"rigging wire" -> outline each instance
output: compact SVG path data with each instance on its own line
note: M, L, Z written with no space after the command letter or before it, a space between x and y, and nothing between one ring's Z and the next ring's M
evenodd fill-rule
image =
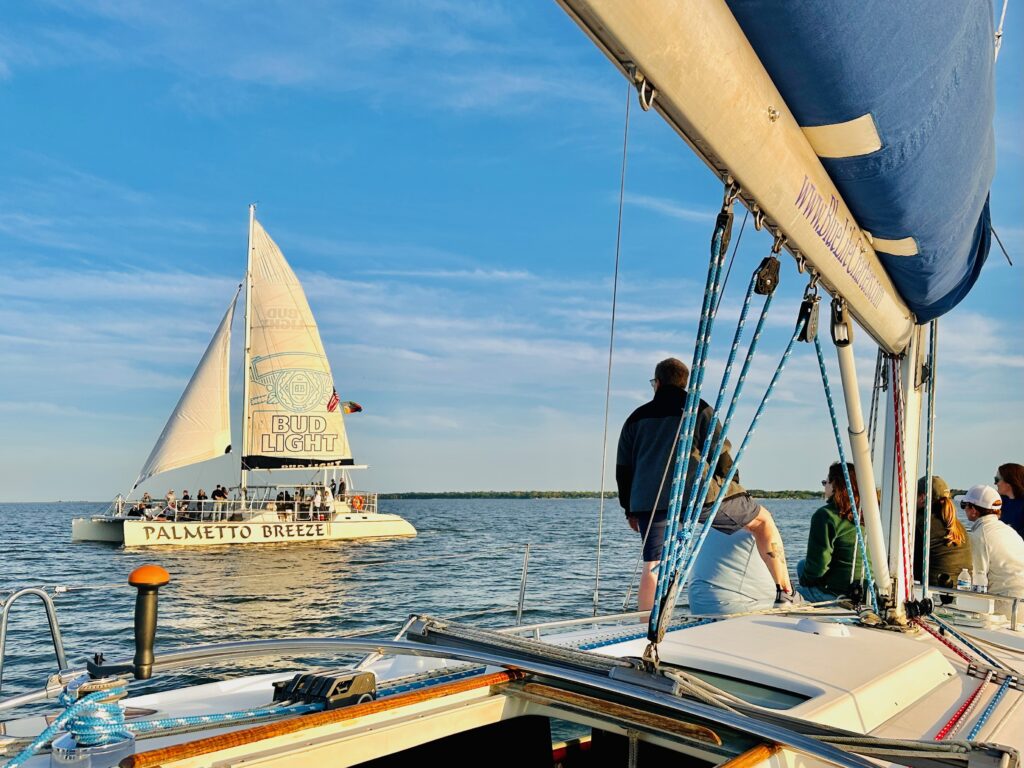
M730 259L722 285L722 292L719 296L715 309L716 314L724 296L724 292L728 282L743 234L750 213L749 209L745 209L744 216L740 230L735 241Z
M868 423L868 437L870 444L870 455L872 462L874 461L877 432L880 393L884 388L883 364L884 354L880 347L877 351L875 368L872 387L872 393Z
M925 456L926 466L925 470L926 480L925 491L927 500L923 517L921 571L922 596L927 599L930 595L929 585L930 567L931 511L935 501L932 485L934 474L934 438L936 399L936 387L937 375L936 370L938 326L938 319L933 319L929 324L929 349L927 382L928 392L928 405L926 429L926 451Z
M614 341L621 248L625 182L627 166L630 107L632 95L632 84L627 83L620 182L616 236L611 314L603 432L599 510L595 566L595 578L593 594L593 616L598 615L599 603L600 575L604 509L608 445L608 432Z
M990 227L991 231L1004 255L1008 263L1011 267L1014 266L1012 260L1003 243L999 237L994 227Z

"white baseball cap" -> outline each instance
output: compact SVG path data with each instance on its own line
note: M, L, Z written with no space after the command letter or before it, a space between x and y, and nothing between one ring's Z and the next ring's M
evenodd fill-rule
M970 488L966 494L955 498L954 501L962 508L965 503L987 510L1001 511L1002 503L1002 499L996 490L992 487L987 485L979 484Z

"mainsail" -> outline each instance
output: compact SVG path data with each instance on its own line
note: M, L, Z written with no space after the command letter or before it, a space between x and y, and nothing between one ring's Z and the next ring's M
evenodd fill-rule
M231 325L240 288L236 293L202 358L143 467L133 487L156 474L208 460L229 452L231 440L229 395L229 366Z
M243 467L249 469L295 468L328 464L353 464L343 419L334 390L332 375L317 326L300 283L278 247L256 220L252 224L249 284L249 350L246 370L248 401L244 403L246 431L244 438Z

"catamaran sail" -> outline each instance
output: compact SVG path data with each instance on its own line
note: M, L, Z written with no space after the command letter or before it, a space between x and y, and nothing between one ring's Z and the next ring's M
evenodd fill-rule
M255 218L252 223L251 261L249 283L249 343L246 390L243 465L248 469L300 468L321 465L352 465L353 461L328 359L317 327L301 284L278 247Z
M133 488L156 474L202 462L230 452L231 442L229 391L229 372L231 327L240 288L230 304L208 347L139 474Z

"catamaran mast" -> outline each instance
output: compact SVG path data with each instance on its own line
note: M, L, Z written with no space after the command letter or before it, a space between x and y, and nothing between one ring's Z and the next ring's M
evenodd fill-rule
M244 319L245 328L244 339L243 372L243 399L242 404L243 414L242 437L242 446L240 466L240 492L242 499L246 498L247 479L248 473L245 463L245 456L250 453L248 442L250 433L249 382L249 374L251 351L251 330L250 319L252 303L252 278L251 274L252 264L254 223L255 219L255 204L249 204L249 219L246 272L245 277L246 297Z

